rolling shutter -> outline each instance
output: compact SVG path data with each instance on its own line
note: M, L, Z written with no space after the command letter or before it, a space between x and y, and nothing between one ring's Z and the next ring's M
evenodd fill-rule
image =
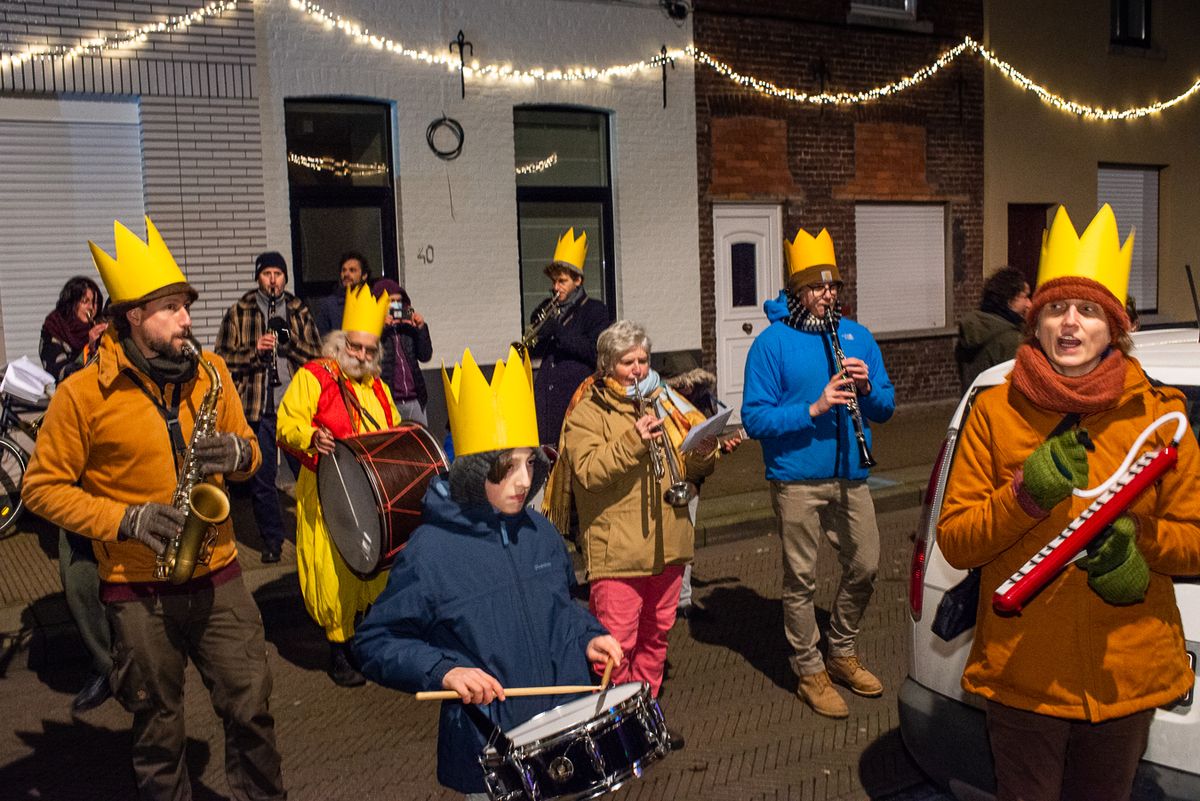
M0 193L0 311L3 320L4 362L26 354L36 360L40 331L45 316L52 310L64 283L73 275L84 275L100 282L86 242L91 238L108 252L113 253L113 220L120 220L141 236L145 236L140 129L136 102L114 102L0 99L0 175L4 175L4 192Z
M899 331L924 331L946 326L946 291L945 206L938 204L858 204L856 208L857 290L858 306L856 319L876 333Z
M1128 292L1135 297L1138 311L1155 311L1157 307L1158 237L1158 197L1159 171L1155 168L1121 167L1099 167L1098 172L1098 206L1106 202L1111 205L1116 216L1121 243L1125 241L1131 229L1135 229L1134 246Z

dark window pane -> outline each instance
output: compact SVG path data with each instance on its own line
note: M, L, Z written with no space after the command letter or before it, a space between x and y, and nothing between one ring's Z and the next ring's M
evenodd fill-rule
M379 277L383 259L382 210L378 207L331 207L307 206L299 210L301 248L300 253L299 278L307 284L336 283L339 277L339 258L350 249L359 251L367 258L375 277Z
M732 245L730 259L732 298L732 303L734 307L758 306L756 246L752 243L737 243Z
M390 187L389 107L380 104L304 101L288 101L285 106L289 182L293 187L325 186Z
M518 187L551 186L576 186L603 187L609 184L607 156L608 123L606 114L571 110L518 109L514 110L514 134L516 181Z
M526 324L535 307L550 295L550 280L543 271L552 259L558 239L570 227L577 238L583 230L587 232L588 250L584 266L584 286L589 297L605 302L603 207L601 203L570 203L518 202L518 208L522 287L522 319Z

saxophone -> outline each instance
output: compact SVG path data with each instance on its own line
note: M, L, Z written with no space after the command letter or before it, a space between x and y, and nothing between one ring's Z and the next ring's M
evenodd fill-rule
M194 447L199 438L216 434L217 405L223 387L218 371L202 357L199 346L190 339L184 339L183 354L194 360L205 370L210 380L210 387L204 396L195 418L192 434L181 465L179 480L172 499L172 505L186 514L185 522L179 534L156 559L155 578L181 584L191 579L197 564L206 565L210 560L216 537L216 526L228 519L231 503L225 492L213 484L202 481Z

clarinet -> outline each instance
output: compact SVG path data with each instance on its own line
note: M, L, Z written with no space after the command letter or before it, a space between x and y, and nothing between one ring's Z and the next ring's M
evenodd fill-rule
M272 388L280 386L281 383L278 374L277 356L278 350L279 334L276 330L274 340L271 351L271 357L268 381L268 386ZM268 318L268 329L271 330L271 324L276 318L276 297L272 294L269 299Z
M847 402L846 407L853 425L859 451L860 467L869 468L877 464L873 457L867 444L860 406L858 402L857 386L852 384L854 388L854 397ZM845 355L840 345L837 321L831 308L827 313L827 330L834 357L834 367L835 373L842 373Z

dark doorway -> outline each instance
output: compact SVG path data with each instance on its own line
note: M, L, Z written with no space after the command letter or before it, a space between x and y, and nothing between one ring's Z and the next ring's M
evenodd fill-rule
M1047 203L1009 203L1008 208L1008 265L1022 271L1031 286L1035 286L1042 239L1047 223L1047 211L1055 204Z

